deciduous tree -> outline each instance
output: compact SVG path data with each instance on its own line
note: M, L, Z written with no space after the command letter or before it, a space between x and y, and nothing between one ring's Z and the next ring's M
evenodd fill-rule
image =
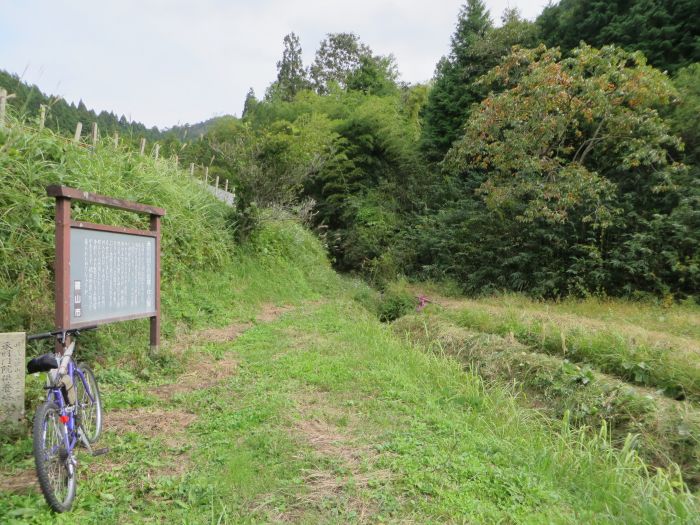
M642 53L631 54L612 46L598 50L585 45L574 50L571 57L562 60L559 51L541 47L533 50L517 49L480 81L503 90L485 99L471 115L464 136L445 157L444 166L464 195L459 206L469 210L470 231L462 230L464 237L451 248L458 253L471 253L474 257L464 260L461 275L483 273L473 265L488 265L489 278L511 288L537 289L546 294L604 290L620 293L642 289L662 293L670 288L683 291L692 276L687 240L679 230L677 244L666 244L663 258L650 252L666 242L675 222L672 215L682 198L685 167L673 159L682 144L656 109L668 105L676 94L667 76L646 64Z
M361 66L362 57L372 57L372 53L369 47L361 42L358 36L353 33L331 33L322 41L316 54L314 62L310 68L310 75L315 88L320 95L329 92L329 84L333 82L344 88L351 74Z
M469 0L463 7L458 19L457 27L453 36L450 56L442 58L437 67L434 84L423 112L423 150L431 161L440 161L458 137L462 136L472 105L480 101L489 93L475 81L497 64L501 58L509 53L512 46L517 44L527 47L536 45L536 28L532 23L522 19L516 10L507 10L502 18L503 26L494 29L482 0Z

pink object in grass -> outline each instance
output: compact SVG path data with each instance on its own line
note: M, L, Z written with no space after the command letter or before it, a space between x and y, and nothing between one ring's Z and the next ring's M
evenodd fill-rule
M418 300L418 304L416 308L416 311L420 312L427 304L431 302L427 297L423 295L419 295L417 298Z

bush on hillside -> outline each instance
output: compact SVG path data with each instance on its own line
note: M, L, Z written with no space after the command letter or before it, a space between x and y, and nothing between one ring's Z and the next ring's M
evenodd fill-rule
M406 286L405 281L399 281L389 285L382 294L378 309L378 316L381 322L391 322L415 310L417 304L416 299L411 291Z

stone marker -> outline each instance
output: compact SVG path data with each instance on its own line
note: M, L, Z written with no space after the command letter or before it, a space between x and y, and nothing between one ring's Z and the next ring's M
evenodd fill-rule
M25 360L25 333L0 333L0 422L5 421L16 422L22 419L24 415Z

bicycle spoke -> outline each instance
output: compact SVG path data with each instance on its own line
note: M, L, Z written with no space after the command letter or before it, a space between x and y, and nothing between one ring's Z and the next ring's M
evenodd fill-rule
M65 452L65 428L63 424L60 420L57 412L48 412L42 424L42 430L41 434L42 440L41 459L43 463L43 467L47 475L47 480L53 494L59 502L65 501L69 494L68 483L70 472L68 466L69 457Z
M90 443L95 443L100 434L101 428L101 410L98 387L92 371L86 365L80 365L79 371L82 375L76 379L76 385L79 392L77 410L79 424L83 431L85 436Z

